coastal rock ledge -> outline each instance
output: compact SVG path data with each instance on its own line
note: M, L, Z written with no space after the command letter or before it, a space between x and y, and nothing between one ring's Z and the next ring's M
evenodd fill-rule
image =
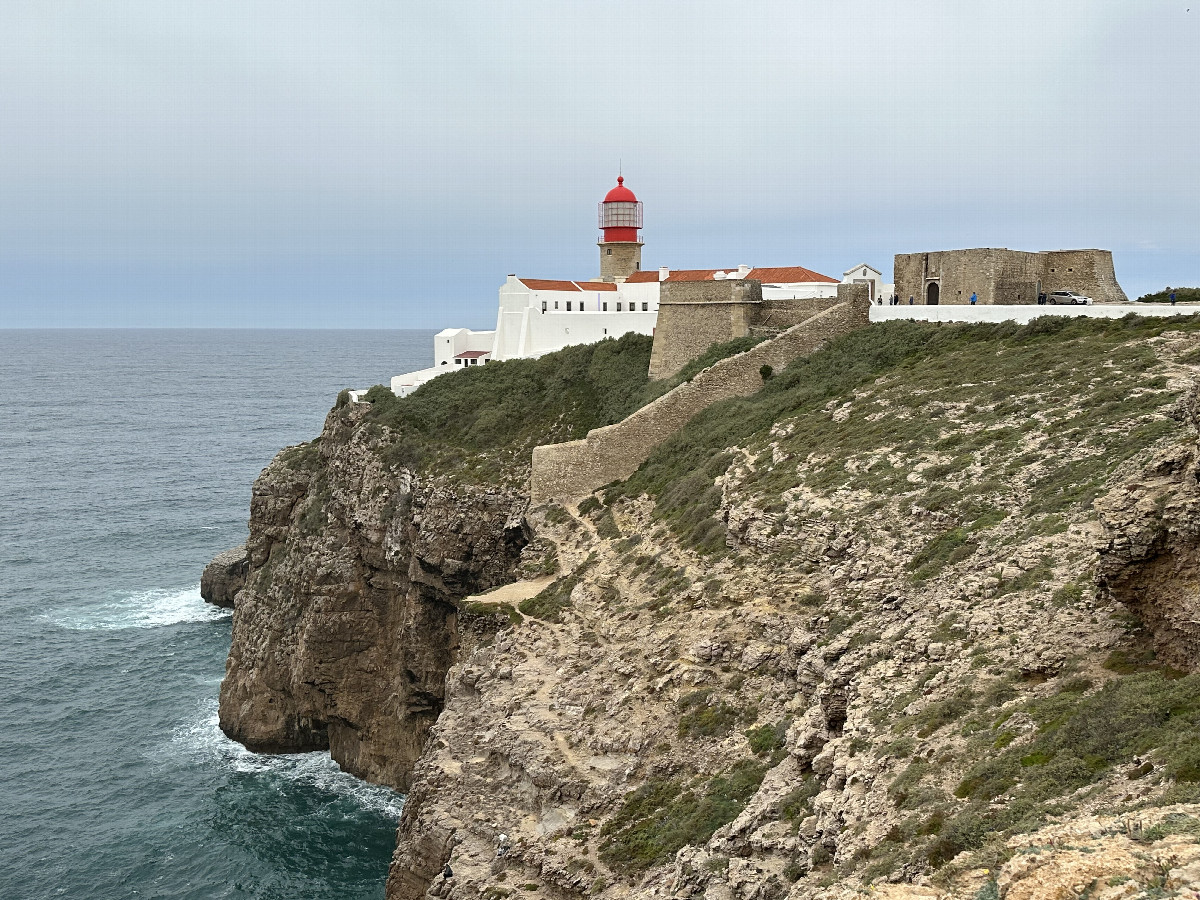
M200 584L200 594L204 601L223 608L233 608L239 591L244 587L249 566L247 546L243 544L219 554L204 568Z

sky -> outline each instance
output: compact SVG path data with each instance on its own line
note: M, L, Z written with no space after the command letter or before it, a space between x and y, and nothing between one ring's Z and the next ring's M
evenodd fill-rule
M987 246L1026 250L1097 247L1113 250L1118 278L1131 298L1170 285L1200 285L1200 0L685 0L611 0L0 0L0 327L494 327L497 290L506 275L582 279L598 275L596 207L620 170L644 204L644 269L801 265L835 276L863 261L890 274L895 253Z

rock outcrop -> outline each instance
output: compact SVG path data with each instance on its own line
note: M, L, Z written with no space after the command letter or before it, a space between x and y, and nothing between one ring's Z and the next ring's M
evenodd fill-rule
M1109 538L1101 550L1097 581L1110 595L1135 613L1151 632L1158 656L1184 672L1200 669L1200 465L1196 446L1185 444L1166 449L1157 456L1140 477L1123 484L1098 501L1096 507ZM1176 408L1174 413L1200 431L1200 390L1194 386Z
M220 725L227 735L256 751L293 752L328 748L339 765L358 776L405 790L428 731L443 708L446 673L460 649L457 600L512 579L528 537L523 522L525 497L511 492L421 480L384 464L378 452L387 435L364 425L365 407L348 406L332 412L318 441L283 451L256 481L252 495L247 582L237 595L230 653L220 699Z
M249 569L249 557L246 545L244 544L218 554L206 567L201 575L200 592L202 599L219 607L233 608L239 591L244 587Z

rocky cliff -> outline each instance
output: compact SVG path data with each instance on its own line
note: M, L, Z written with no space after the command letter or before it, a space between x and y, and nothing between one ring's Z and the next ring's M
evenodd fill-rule
M462 487L437 479L417 481L408 470L387 468L378 453L385 434L362 426L366 407L350 406L331 412L321 437L312 444L282 452L255 483L251 505L250 538L246 546L250 576L236 598L233 639L220 698L220 725L227 734L252 749L267 752L292 752L327 748L345 769L362 777L404 790L427 733L443 707L446 673L460 644L456 600L511 580L529 537L523 519L525 500L519 493L492 488Z
M236 599L233 649L221 703L223 728L254 748L328 747L350 770L409 790L387 887L389 900L425 897L840 897L870 890L889 897L1195 897L1200 864L1200 677L1195 673L1198 458L1193 380L1200 360L1200 322L1129 321L950 327L900 323L864 329L772 378L758 395L713 406L658 449L633 476L573 506L527 510L520 488L464 487L462 479L421 475L383 462L396 433L372 428L370 411L335 410L319 442L283 453L255 486L248 581ZM556 558L560 578L516 608L464 597L547 566Z

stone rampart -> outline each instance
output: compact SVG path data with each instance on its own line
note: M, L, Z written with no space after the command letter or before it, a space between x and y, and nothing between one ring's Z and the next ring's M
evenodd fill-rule
M533 504L576 501L607 483L629 477L645 460L653 450L698 413L719 400L756 393L762 386L762 365L781 370L797 358L813 352L837 336L868 324L869 288L863 284L838 286L841 302L749 350L720 361L618 423L590 431L583 440L535 447L532 456L531 495Z
M1091 297L1098 303L1116 303L1128 300L1116 279L1111 251L1092 249L1032 252L1014 251L1003 248L978 248L895 255L894 262L895 289L901 304L907 305L910 296L915 305L967 305L972 292L977 295L979 305L1036 305L1038 294L1059 290L1073 290Z
M660 301L649 371L650 378L657 380L674 374L712 345L748 335L755 308L762 304L761 283L755 280L732 279L719 281L665 282L660 289Z

